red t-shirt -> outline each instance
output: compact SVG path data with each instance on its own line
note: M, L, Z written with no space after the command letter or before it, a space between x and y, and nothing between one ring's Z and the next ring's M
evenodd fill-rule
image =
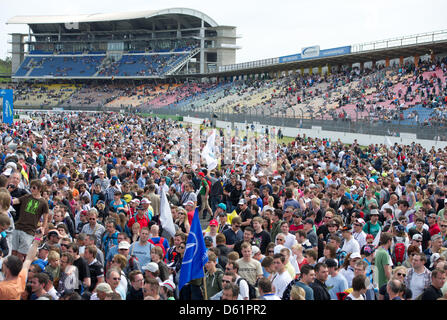
M437 223L436 222L433 226L429 226L429 230L430 236L432 236L441 232L439 227Z
M138 215L138 214L129 220L128 225L129 228L132 228L132 225L136 222L138 222L140 225L140 230L144 227L149 227L149 223L150 221L147 215L146 214L142 217L140 218Z
M194 218L194 213L195 211L194 210L192 211L187 212L188 220L190 225L192 224L193 216Z
M299 226L292 224L291 224L289 228L289 232L295 232L299 230L303 229L304 225L305 224L297 225Z

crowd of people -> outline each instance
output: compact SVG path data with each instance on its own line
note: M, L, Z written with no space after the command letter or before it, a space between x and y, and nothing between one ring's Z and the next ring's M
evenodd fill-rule
M298 136L290 143L278 143L277 169L272 173L270 164L223 161L210 171L205 163L180 162L173 151L183 138L178 133L192 134L189 125L180 122L115 113L40 113L31 120L18 120L13 126L1 125L0 168L0 241L1 263L0 300L333 300L445 300L447 260L447 215L445 211L447 184L447 149L427 149L417 144L385 146L372 143L361 147L355 140L350 146L330 139ZM179 290L179 277L194 214L199 215L208 257L203 278L193 279ZM175 235L168 233L161 217L161 201L164 194L168 199ZM207 140L202 140L199 146L191 146L192 152L197 152ZM258 146L265 140L258 137Z

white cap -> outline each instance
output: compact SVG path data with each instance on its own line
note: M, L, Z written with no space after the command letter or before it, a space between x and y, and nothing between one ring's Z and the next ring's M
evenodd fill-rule
M159 268L158 264L154 262L151 262L142 267L142 270L145 271L155 272L159 270Z
M172 281L168 279L161 283L161 286L166 288L171 291L174 291L176 287L174 283L173 281L172 283Z
M121 241L118 246L118 249L129 249L130 247L130 246L129 242L125 241Z
M350 257L350 259L361 258L361 256L359 252L353 252Z
M260 252L260 248L257 246L252 246L252 256L253 256L258 253Z

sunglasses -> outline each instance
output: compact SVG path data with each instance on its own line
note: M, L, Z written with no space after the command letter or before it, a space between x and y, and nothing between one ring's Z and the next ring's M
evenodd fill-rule
M117 278L111 278L116 281L118 280L121 280L121 278L119 277Z
M231 283L231 281L227 280L222 280L222 283Z
M406 274L404 273L397 273L397 276L401 276L406 277Z

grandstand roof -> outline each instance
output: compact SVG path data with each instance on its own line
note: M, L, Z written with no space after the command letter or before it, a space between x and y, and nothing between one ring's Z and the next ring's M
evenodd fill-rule
M201 27L196 23L203 19L206 27L218 27L217 22L207 15L195 9L183 8L172 8L160 10L146 10L129 12L113 13L81 14L83 15L56 15L24 16L16 16L9 19L6 24L27 24L31 26L34 32L39 32L53 31L48 29L48 25L55 25L63 23L98 23L104 26L100 29L107 29L107 23L123 21L129 21L133 20L138 22L123 24L123 28L129 29L129 27L140 28L151 26L152 24L144 25L144 21L150 20L153 18L164 16L174 16L175 19L182 15L182 23L187 27ZM45 24L47 27L43 27Z

